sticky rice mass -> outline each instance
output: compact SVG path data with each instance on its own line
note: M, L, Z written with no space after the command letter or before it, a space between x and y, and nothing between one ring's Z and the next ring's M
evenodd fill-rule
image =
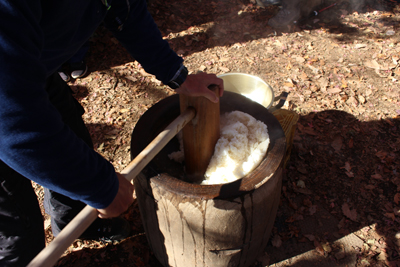
M265 155L270 142L267 126L262 122L257 120L250 115L240 111L232 111L221 116L220 121L220 137L215 146L214 153L211 159L205 174L205 178L201 184L205 185L229 183L241 178L253 171L261 162ZM181 163L184 159L182 143L182 135L178 133L178 138L181 144L180 151L171 153L168 157Z
M211 159L205 175L205 179L201 184L218 184L231 182L241 178L253 171L260 163L264 157L268 148L270 142L267 127L263 122L257 120L247 113L236 111L224 114L221 118L221 122L220 137L217 142L215 148L214 153Z

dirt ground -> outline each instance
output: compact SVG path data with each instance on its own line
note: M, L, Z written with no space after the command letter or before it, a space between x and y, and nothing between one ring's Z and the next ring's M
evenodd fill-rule
M357 251L357 266L400 266L400 102L399 97L400 61L400 8L395 1L356 1L356 5L346 0L326 1L320 8L337 4L317 15L279 30L269 27L266 22L280 10L278 6L258 7L253 0L163 0L152 0L148 6L164 37L175 51L184 57L186 65L191 72L202 71L218 74L237 72L252 74L260 77L271 85L276 95L282 92L289 92L286 108L300 114L290 160L287 166L283 186L280 207L277 218L268 247L279 247L286 241L309 244L326 257L331 257L340 267L340 256L328 245L335 239L353 233L363 240L364 246ZM86 109L84 119L92 136L96 149L120 171L130 162L130 136L136 123L143 113L158 101L175 93L145 71L104 28L100 27L91 40L91 46L87 59L90 72L86 77L70 82L76 97ZM159 266L148 246L136 201L124 216L131 223L133 235L118 244L76 240L55 266ZM326 210L339 222L334 232L311 236L302 232L300 225L306 217L316 216L318 209ZM252 266L267 266L275 263L271 254L265 256ZM45 215L45 224L48 242L52 241L49 220ZM35 185L40 200L43 196L40 186Z

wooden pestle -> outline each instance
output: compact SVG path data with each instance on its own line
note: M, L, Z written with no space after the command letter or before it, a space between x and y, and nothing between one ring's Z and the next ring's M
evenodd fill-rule
M185 160L186 176L186 181L192 183L199 183L204 179L204 175L214 151L215 145L220 135L220 102L214 103L204 97L192 97L180 95L180 108L181 112L185 110L189 107L194 107L196 111L195 117L182 129ZM211 85L208 87L219 99L219 87L216 85Z

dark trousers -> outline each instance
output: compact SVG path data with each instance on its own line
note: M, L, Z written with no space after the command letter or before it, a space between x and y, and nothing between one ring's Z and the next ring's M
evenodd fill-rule
M45 247L45 241L43 220L36 195L31 185L31 181L24 177L7 166L4 162L0 161L0 266L25 266ZM89 133L81 117L84 111L81 105L73 98L71 88L55 73L48 80L46 86L50 101L55 106L62 116L64 122L82 139L90 146L93 147L92 141ZM45 199L44 204L46 211L52 218L52 226L53 234L57 235L62 228L86 205L82 202L76 201L45 188Z

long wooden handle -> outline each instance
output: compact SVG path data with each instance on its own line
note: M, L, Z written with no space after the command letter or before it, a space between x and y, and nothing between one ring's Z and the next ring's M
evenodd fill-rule
M98 215L97 210L87 205L59 234L49 245L45 248L29 263L28 267L49 267L53 266L64 252L73 242L77 238L94 222ZM129 182L130 181L139 174L142 170L160 151L185 125L194 118L196 112L194 108L188 108L179 116L163 131L121 172Z

